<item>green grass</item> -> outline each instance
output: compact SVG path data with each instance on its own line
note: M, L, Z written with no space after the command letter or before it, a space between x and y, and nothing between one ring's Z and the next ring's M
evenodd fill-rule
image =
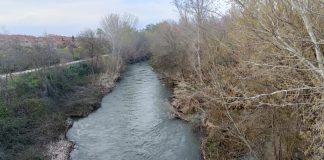
M66 56L67 55L73 56L72 55L69 50L68 47L64 47L66 48L57 48L56 51L58 54L59 55L62 57ZM73 49L74 55L73 61L74 60L79 60L81 56L81 55L84 51L84 49L83 49L79 47L80 48L75 48Z
M70 50L66 47L64 48L57 48L56 50L58 54L70 54L69 51Z

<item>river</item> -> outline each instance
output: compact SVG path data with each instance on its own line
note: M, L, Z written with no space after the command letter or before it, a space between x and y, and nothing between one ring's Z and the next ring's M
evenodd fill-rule
M197 160L201 159L198 139L192 131L192 126L189 124L180 120L175 120L169 119L169 104L167 100L171 93L158 79L156 74L146 61L128 66L127 71L123 74L123 78L117 85L113 92L105 96L102 101L101 106L97 111L82 119L76 120L73 126L67 133L68 139L72 141L76 144L74 149L71 154L71 160Z

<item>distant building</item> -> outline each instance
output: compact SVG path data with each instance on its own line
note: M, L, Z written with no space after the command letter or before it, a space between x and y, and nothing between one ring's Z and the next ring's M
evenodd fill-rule
M29 35L8 35L0 34L0 43L3 43L11 41L16 41L20 43L22 45L27 47L31 47L34 43L43 44L45 45L48 41L49 42L53 44L55 48L64 48L70 45L73 45L74 47L77 45L74 39L74 37L70 37L57 35L50 34L50 35L38 37Z

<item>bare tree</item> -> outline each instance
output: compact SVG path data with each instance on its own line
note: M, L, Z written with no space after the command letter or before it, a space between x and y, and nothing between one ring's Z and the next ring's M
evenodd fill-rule
M90 29L88 29L80 33L79 37L78 35L78 40L80 44L80 45L87 55L91 58L92 70L94 73L94 66L95 68L94 59L95 55L97 55L95 51L96 43L96 35L94 31Z
M107 39L111 42L112 48L112 54L115 55L119 55L121 54L122 44L125 37L126 36L128 36L130 32L134 29L137 23L137 18L134 17L130 15L125 15L122 17L116 14L112 14L108 16L107 16L102 20L101 25L105 34Z
M317 63L318 65L318 72L322 77L324 81L324 62L323 53L321 50L320 41L323 41L318 39L315 34L313 27L313 25L309 17L311 13L312 9L309 4L309 3L313 3L307 0L291 0L291 2L292 6L296 9L302 19L304 23L305 29L306 29L312 43L313 43L315 51ZM314 68L316 68L317 67L311 66L309 67Z
M190 21L190 19L193 23L195 27L195 33L196 35L193 42L192 43L193 48L193 52L196 56L197 62L197 69L195 69L199 77L201 83L203 81L202 74L202 67L201 57L202 51L201 44L202 46L202 41L204 38L203 29L203 24L209 16L214 9L213 7L214 5L214 1L212 0L174 0L174 4L178 9L181 16L183 20Z
M317 15L312 13L314 12L321 13L321 8L322 4L300 0L293 0L289 1L246 1L242 12L246 19L250 19L242 27L249 29L251 31L264 42L269 43L277 47L289 55L298 60L305 67L314 73L319 75L322 80L324 79L323 62L323 53L321 50L320 44L322 36L316 37L315 32L316 30L320 36L322 31L320 27L320 23L313 24L312 22L320 19L324 15ZM248 5L254 6L254 9L248 8ZM312 49L314 49L314 56L312 56ZM242 2L235 1L241 5ZM251 23L256 23L259 25L254 25ZM312 42L311 46L308 42ZM259 9L255 8L259 6ZM297 15L294 17L291 15ZM307 46L302 44L308 44Z
M76 46L75 37L73 36L72 35L71 40L70 42L69 40L67 46L69 51L72 55L72 60L75 60L76 59L75 55L74 48L76 48Z

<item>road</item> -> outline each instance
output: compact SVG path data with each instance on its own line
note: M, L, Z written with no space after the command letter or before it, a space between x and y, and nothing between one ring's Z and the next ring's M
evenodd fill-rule
M62 67L71 65L84 62L92 60L90 59L92 58L89 58L85 59L69 62L61 64L57 64L49 67L50 68L58 67ZM12 76L16 76L25 74L35 72L42 69L43 68L35 68L37 69L32 69L23 71L15 72L11 73ZM8 74L1 74L0 77L0 79L4 79ZM110 55L102 55L102 57L106 57Z

